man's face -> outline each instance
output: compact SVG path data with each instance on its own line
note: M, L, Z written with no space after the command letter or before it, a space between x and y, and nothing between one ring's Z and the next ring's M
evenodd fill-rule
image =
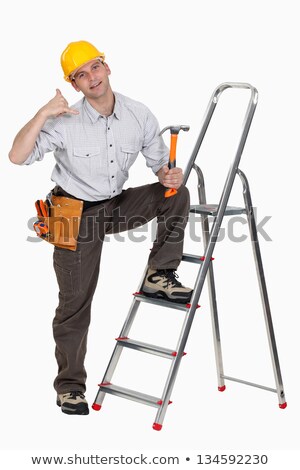
M109 87L109 81L108 76L110 75L111 71L106 63L102 63L98 58L89 62L78 69L75 74L71 82L76 91L80 91L88 98L95 99L105 95Z

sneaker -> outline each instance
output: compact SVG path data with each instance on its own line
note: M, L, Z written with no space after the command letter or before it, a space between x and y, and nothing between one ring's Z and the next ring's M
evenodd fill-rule
M83 393L79 391L72 391L66 393L57 395L57 405L61 407L62 412L67 413L65 414L85 415L89 414L89 410L87 402Z
M189 303L193 290L189 288L183 286L178 280L178 275L174 269L158 270L154 270L149 268L146 275L144 283L142 287L142 293L146 296L154 298L163 299L174 302L181 303Z

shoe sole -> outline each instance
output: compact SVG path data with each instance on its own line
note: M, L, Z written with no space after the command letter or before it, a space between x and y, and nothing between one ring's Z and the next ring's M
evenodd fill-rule
M88 405L84 403L79 404L76 408L69 408L63 405L61 405L61 403L58 399L56 403L59 408L60 406L62 412L66 414L73 415L88 415L89 413Z
M182 298L176 299L168 297L164 292L160 291L155 293L147 292L143 290L142 289L141 293L147 297L148 297L160 300L166 300L173 303L178 303L185 304L189 302L191 297L184 299Z

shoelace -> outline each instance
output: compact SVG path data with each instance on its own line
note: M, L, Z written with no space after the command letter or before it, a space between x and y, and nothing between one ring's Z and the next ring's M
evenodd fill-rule
M168 285L170 285L173 287L182 287L182 284L177 280L179 276L178 275L175 270L171 270L163 270L159 271L159 275L160 274L167 278Z
M64 395L64 397L68 395L70 395L70 398L74 400L76 400L78 396L82 399L84 399L85 398L83 393L79 391L71 391L73 392L69 392L69 393Z

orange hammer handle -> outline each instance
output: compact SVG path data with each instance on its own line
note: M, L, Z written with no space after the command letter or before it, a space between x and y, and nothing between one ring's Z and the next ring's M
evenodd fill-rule
M171 134L170 152L169 161L170 165L174 165L170 167L175 167L176 165L176 150L177 144L178 134Z
M176 150L177 144L178 134L171 134L170 153L169 157L169 161L168 165L169 169L176 167ZM169 197L174 196L177 192L177 190L173 188L172 188L165 190L165 197Z

